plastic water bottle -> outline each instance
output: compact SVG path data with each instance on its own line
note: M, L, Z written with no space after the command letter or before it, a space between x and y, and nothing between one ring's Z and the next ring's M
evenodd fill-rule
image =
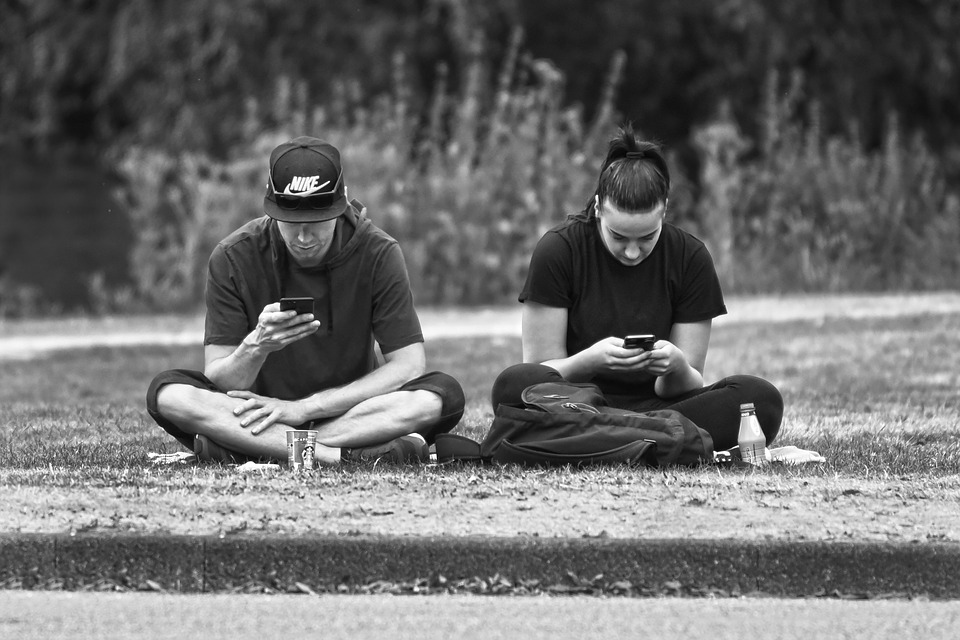
M759 466L767 463L765 437L761 429L755 411L754 403L742 403L740 407L740 421L738 437L738 442L741 459L745 462Z

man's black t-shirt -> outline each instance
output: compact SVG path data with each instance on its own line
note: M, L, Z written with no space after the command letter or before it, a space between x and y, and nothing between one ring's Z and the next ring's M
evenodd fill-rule
M726 310L721 289L712 258L701 240L666 222L652 253L638 265L628 266L621 263L604 247L597 218L577 214L546 233L540 240L532 256L526 282L519 297L520 302L531 301L548 306L568 309L566 344L568 356L578 353L604 338L639 333L654 333L658 338L669 339L673 324L699 322L725 314ZM592 381L606 393L642 397L655 397L653 376L643 373L596 376Z
M263 307L285 296L309 296L315 299L314 314L322 325L316 333L268 355L251 389L260 394L281 399L297 399L356 380L378 367L374 339L386 354L423 340L402 253L396 241L350 207L338 220L333 246L321 266L301 269L286 258L286 249L275 220L265 217L251 221L219 243L209 260L206 296L205 344L237 346L256 326Z

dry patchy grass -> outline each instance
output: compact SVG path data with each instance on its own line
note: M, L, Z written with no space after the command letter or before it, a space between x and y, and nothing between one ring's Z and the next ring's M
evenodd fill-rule
M143 408L143 393L153 373L169 367L200 367L200 350L187 348L101 348L63 352L36 360L6 362L0 373L0 528L9 531L81 531L198 533L468 535L762 537L831 539L860 538L960 541L956 515L960 501L960 314L726 325L716 328L707 367L709 379L740 372L764 376L780 386L787 403L781 442L818 450L828 458L827 464L742 471L713 469L634 470L621 468L571 471L462 466L332 469L316 474L244 473L216 465L152 468L147 451L175 451L181 448L152 423ZM458 432L480 439L492 419L488 388L498 372L519 357L519 339L501 337L436 340L427 346L431 366L458 376L467 392L468 408Z

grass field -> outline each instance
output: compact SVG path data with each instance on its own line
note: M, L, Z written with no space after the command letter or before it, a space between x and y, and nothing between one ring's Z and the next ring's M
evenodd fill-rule
M662 470L599 469L580 471L469 467L388 468L329 470L303 477L281 472L245 474L217 465L153 467L146 453L182 450L180 446L154 425L142 406L145 388L155 372L172 367L200 368L202 355L197 347L94 348L52 353L36 359L4 362L0 374L0 530L221 533L416 533L522 535L704 535L704 527L719 536L744 534L742 517L757 519L745 534L832 538L846 535L960 540L957 516L960 500L960 313L880 318L734 324L715 327L707 367L707 381L738 372L764 376L782 389L786 407L779 443L817 450L828 459L824 464L742 471L709 468ZM439 339L427 344L430 366L456 375L467 392L468 408L457 432L480 439L492 419L488 389L499 371L519 358L519 339L513 337Z

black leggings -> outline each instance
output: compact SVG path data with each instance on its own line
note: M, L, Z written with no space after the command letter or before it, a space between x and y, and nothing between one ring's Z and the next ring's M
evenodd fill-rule
M610 406L641 412L659 409L677 410L713 436L715 450L722 451L737 445L741 403L753 402L761 428L765 435L767 444L771 444L779 431L783 412L783 399L778 389L766 380L748 375L735 375L671 399L648 398L620 395L605 395ZM553 368L539 364L525 363L509 367L500 374L494 384L492 392L492 403L495 410L500 404L522 404L521 393L527 386L542 382L564 382L564 378Z

